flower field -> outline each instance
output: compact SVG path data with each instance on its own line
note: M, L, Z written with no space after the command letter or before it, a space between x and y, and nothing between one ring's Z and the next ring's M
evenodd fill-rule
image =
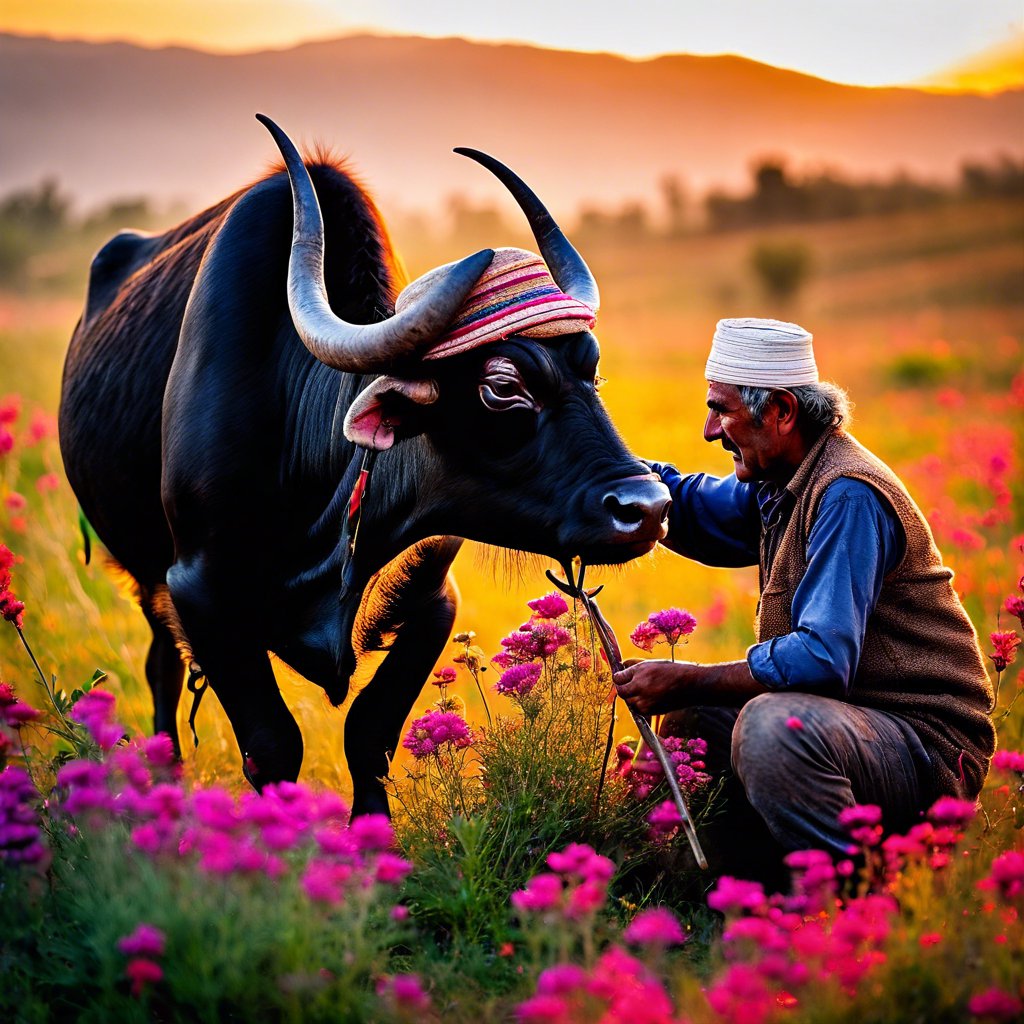
M303 731L307 755L300 780L253 793L242 783L236 747L212 692L203 699L192 747L187 693L178 714L185 764L175 763L166 737L149 737L151 706L143 674L146 625L98 553L86 567L75 503L62 474L54 426L61 357L78 308L61 294L0 301L0 977L0 1019L16 1021L197 1020L654 1022L1009 1021L1024 1017L1024 718L1019 638L1024 631L1024 361L1020 208L985 204L805 229L819 269L795 308L781 311L814 330L819 363L858 403L853 432L898 471L929 518L990 662L1000 749L979 805L941 799L905 834L888 834L876 808L859 806L844 814L851 856L837 864L814 850L791 855L792 889L772 894L750 880L706 877L695 868L658 763L631 738L629 717L611 702L608 672L587 615L549 590L529 561L500 583L488 553L469 547L456 565L463 596L454 638L411 714L387 784L395 817L348 820L340 711L279 665L279 684ZM739 232L594 252L606 309L600 325L607 404L633 450L689 469L726 470L720 452L702 444L704 347L715 317L737 312L772 315L739 269L755 237ZM738 657L749 643L757 574L704 568L662 552L636 566L603 572L602 606L631 655L709 660ZM725 810L699 736L669 742L671 763L699 826Z

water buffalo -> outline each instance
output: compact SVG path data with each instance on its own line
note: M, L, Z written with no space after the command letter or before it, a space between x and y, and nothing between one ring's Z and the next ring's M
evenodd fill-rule
M371 199L336 162L321 159L306 166L284 133L262 116L287 165L160 236L123 232L103 247L93 261L85 312L72 337L64 371L59 423L65 470L84 513L112 556L132 577L154 637L145 666L155 705L154 727L177 740L176 709L183 683L183 657L199 664L231 720L248 780L255 786L298 776L303 750L299 729L278 692L268 655L270 651L341 704L361 652L389 651L347 712L344 745L353 780L355 814L388 810L382 777L405 719L449 636L456 606L449 568L464 537L565 560L579 554L592 563L619 563L649 551L665 533L669 493L620 440L595 391L598 341L578 322L483 341L454 344L449 333L498 255L490 249L430 272L394 299L399 274L385 231ZM589 270L531 190L505 166L483 154L465 151L504 181L528 217L548 269L533 255L560 300L592 317L599 295ZM363 486L369 452L379 456L357 511L354 498Z

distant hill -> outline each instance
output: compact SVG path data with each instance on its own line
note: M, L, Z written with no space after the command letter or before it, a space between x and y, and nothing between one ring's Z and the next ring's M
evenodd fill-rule
M181 199L190 205L211 202L258 175L276 152L252 113L266 111L301 143L321 141L346 154L385 207L436 209L453 191L494 199L501 193L481 169L449 153L456 144L490 150L520 171L558 212L575 211L583 200L607 204L655 196L662 176L678 174L691 191L745 183L751 159L768 154L787 157L796 168L828 165L854 175L888 175L900 169L922 177L951 179L963 159L1024 154L1024 89L987 97L844 86L735 57L668 56L648 61L442 38L355 36L282 50L239 55L215 55L179 48L152 50L121 43L95 44L0 35L0 192L54 175L84 206L124 194Z

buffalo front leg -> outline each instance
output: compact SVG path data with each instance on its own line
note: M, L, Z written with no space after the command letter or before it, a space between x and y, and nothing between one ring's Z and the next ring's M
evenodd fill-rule
M302 763L303 749L301 734L295 720L280 694L265 646L260 642L259 617L242 613L226 600L217 600L215 589L186 564L178 563L168 573L168 582L174 603L192 647L193 656L222 705L232 727L242 758L243 774L257 790L272 782L296 780Z
M366 648L373 648L373 637L393 632L396 636L383 662L353 702L345 721L345 751L353 782L353 814L389 813L387 796L381 779L389 774L390 763L399 744L401 729L438 658L443 652L455 620L457 592L448 570L461 544L460 539L435 537L419 543L384 568L368 587L355 629Z

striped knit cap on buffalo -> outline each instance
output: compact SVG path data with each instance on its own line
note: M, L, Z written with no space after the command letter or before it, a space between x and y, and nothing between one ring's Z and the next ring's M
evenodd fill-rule
M440 359L516 335L534 338L549 337L589 330L594 326L596 311L590 306L563 293L558 287L541 257L529 251L515 248L497 248L489 268L483 274L459 311L449 329L422 354L423 359ZM431 286L433 276L446 268L437 268L404 288L396 302L397 313Z

